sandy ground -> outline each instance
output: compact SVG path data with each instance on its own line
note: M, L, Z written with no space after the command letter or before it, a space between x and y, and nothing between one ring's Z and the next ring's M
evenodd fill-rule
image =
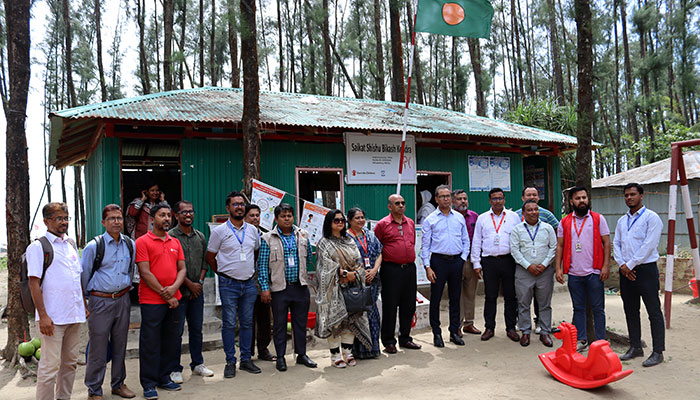
M465 335L466 346L458 347L448 342L443 349L434 348L429 330L414 332L414 340L424 346L420 351L400 351L395 355L383 355L377 360L359 361L357 366L341 370L331 367L326 340L318 340L310 344L308 355L320 364L316 370L294 365L292 356L287 356L288 372L279 373L271 362L255 361L264 371L256 376L239 370L234 379L223 379L225 358L222 350L204 353L205 362L216 374L210 378L192 376L186 367L183 390L178 392L159 391L161 399L217 399L227 395L278 398L376 398L389 399L472 398L527 399L548 398L585 399L600 398L633 399L645 398L700 399L700 367L697 334L700 330L700 306L683 304L690 296L674 296L672 329L667 330L665 363L652 368L641 368L642 358L623 363L623 369L634 369L634 373L623 380L599 389L587 391L570 388L553 379L538 360L537 355L549 350L535 339L529 347L524 348L506 338L501 317L497 320L497 336L487 342L481 342L478 336ZM0 399L32 399L35 393L34 379L24 380L4 363L0 367ZM620 296L610 295L606 297L607 326L617 332L627 333ZM553 298L554 318L557 322L571 317L571 304L567 291L558 291ZM141 396L142 392L138 379L138 360L127 360L127 384ZM79 365L72 398L87 398L87 390L83 383L85 367ZM643 311L643 338L649 345L651 341L646 315ZM0 344L5 345L7 338L6 324L0 328ZM6 273L0 273L0 291L6 284ZM481 325L482 306L477 306L477 324ZM442 321L447 321L446 301L443 301ZM109 385L105 383L105 398L110 399ZM183 364L189 363L189 355L183 355ZM614 348L619 354L627 349ZM555 349L562 342L555 340ZM499 316L503 309L499 303Z

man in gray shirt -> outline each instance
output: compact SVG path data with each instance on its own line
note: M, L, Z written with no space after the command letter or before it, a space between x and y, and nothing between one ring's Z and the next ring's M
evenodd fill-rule
M539 208L535 200L527 200L523 206L522 211L525 221L518 224L513 228L510 237L510 245L511 253L517 265L515 272L515 287L519 310L518 327L522 332L520 344L527 347L530 343L531 323L530 305L532 301L534 291L539 306L540 320L540 340L546 347L552 347L553 343L550 336L551 326L551 300L553 289L553 282L554 268L549 266L555 256L557 243L556 234L550 225L539 220Z

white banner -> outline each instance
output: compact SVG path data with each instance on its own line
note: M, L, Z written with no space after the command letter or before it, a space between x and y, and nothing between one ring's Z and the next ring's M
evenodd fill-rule
M347 184L395 184L398 179L398 167L400 159L401 143L401 136L396 134L375 134L367 135L360 133L354 133L346 132L344 136L346 148L347 172ZM407 134L404 155L402 182L408 184L416 184L416 157L415 138Z
M274 222L274 208L280 204L286 192L254 179L252 181L253 187L251 197L251 203L259 206L261 210L260 221L260 226L264 228L268 231L272 229Z
M326 215L330 209L305 201L304 204L302 214L298 226L308 232L310 243L314 246L316 246L318 242L323 236L323 222Z

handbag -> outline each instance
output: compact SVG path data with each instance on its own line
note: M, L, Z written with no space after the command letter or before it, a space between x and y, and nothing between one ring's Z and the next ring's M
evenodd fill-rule
M366 286L362 281L357 285L350 285L343 287L341 285L341 292L343 296L346 308L348 314L365 312L369 312L372 308L372 299L371 288Z

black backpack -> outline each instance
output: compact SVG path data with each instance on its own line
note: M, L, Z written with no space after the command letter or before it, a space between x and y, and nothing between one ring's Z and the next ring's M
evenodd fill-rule
M92 269L87 284L91 280L94 274L101 266L104 257L105 249L105 244L104 239L102 235L98 235L93 239L96 243L96 247L95 256L93 263ZM125 236L121 239L126 241L127 246L129 253L130 258L129 267L129 272L131 275L131 267L133 263L134 252L133 243L129 237Z
M32 314L35 312L35 305L31 293L29 283L28 268L25 251L21 257L20 284L20 298L22 306L25 312ZM43 281L46 271L52 263L54 254L52 245L46 236L43 236L38 239L42 247L43 255L43 269L40 281L40 287ZM77 247L73 239L69 238L67 240L77 251Z

